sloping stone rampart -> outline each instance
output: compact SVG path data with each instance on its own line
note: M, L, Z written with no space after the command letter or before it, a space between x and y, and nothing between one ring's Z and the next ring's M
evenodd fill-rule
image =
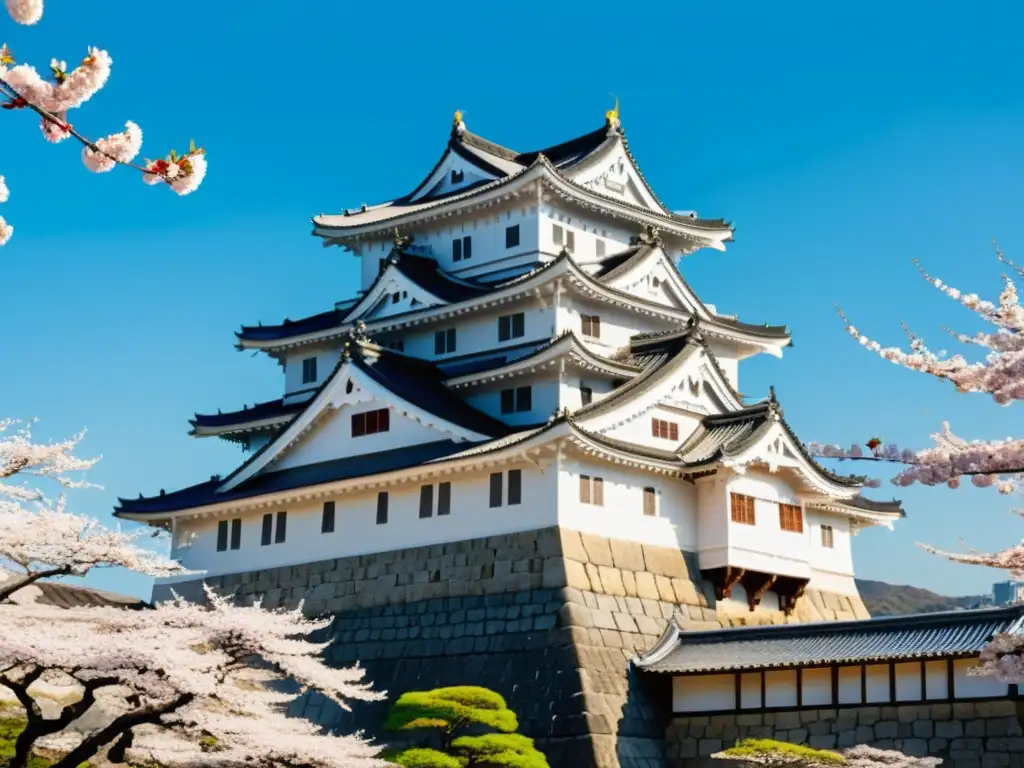
M628 659L654 644L673 616L692 629L755 624L868 617L859 598L808 591L791 617L767 611L726 615L717 611L711 586L700 579L695 556L668 548L654 547L553 528L207 579L217 590L234 592L246 601L261 597L267 607L296 607L302 600L308 614L335 614L333 663L362 662L376 686L388 690L391 701L404 691L460 684L480 684L501 692L520 716L522 732L537 739L555 768L663 768L665 756L664 733L669 719L663 692L646 691L630 674ZM294 712L332 726L363 729L377 736L388 705L357 705L347 714L310 696ZM197 597L199 582L173 585L176 592ZM154 600L168 596L158 587Z

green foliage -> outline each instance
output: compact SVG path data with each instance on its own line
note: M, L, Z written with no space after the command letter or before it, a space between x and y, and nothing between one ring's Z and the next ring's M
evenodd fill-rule
M520 734L488 734L479 736L463 736L455 739L452 743L453 751L468 758L472 764L483 764L503 768L549 768L545 756L534 747L533 740Z
M434 749L422 748L410 748L393 755L390 755L384 758L404 768L464 768L466 761Z
M847 760L839 753L767 739L746 739L738 742L734 746L715 755L718 759L754 759L766 757L783 758L790 760L795 764L802 763L809 766L838 766L847 764Z
M16 739L24 727L25 723L24 719L0 719L0 766L5 766L10 758L14 755ZM51 765L50 761L40 757L31 757L28 768L47 768Z
M385 729L391 731L437 728L449 733L458 728L473 725L481 725L506 733L511 733L518 729L518 721L515 713L508 709L504 700L499 694L484 688L469 686L457 686L422 692L407 692L400 697L393 707L385 724Z
M441 749L413 748L382 757L406 768L540 768L549 768L545 756L535 748L532 739L517 733L518 719L500 695L488 689L470 686L460 686L403 694L393 706L385 725L388 731L436 730L440 737ZM482 726L500 732L480 735L455 735L461 729Z

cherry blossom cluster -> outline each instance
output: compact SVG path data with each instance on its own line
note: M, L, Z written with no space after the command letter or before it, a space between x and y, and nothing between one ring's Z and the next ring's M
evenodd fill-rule
M931 351L920 338L905 328L909 342L909 352L896 347L882 347L879 343L864 335L839 311L848 333L862 345L890 362L952 382L959 392L978 392L989 394L998 404L1005 405L1024 398L1024 333L1024 314L1015 284L1009 276L1004 276L1004 286L997 303L982 300L975 294L965 294L920 270L925 279L943 293L971 311L995 328L992 332L971 336L950 332L958 341L988 350L983 361L970 363L961 355L945 356ZM997 257L1021 275L1021 269L997 250Z
M885 348L861 332L839 311L848 333L863 346L894 364L952 382L959 393L978 392L989 395L997 404L1006 405L1024 399L1024 312L1013 277L1003 275L1003 288L996 302L981 299L977 294L966 294L929 274L916 265L926 281L990 325L992 330L970 336L948 331L959 342L985 350L982 361L970 362L961 355L946 356L932 352L919 337L903 326L909 340L909 352L895 347ZM932 435L933 447L919 451L905 451L874 436L866 443L867 451L856 445L846 448L811 443L809 448L816 456L846 460L886 461L905 465L893 481L898 486L943 484L950 488L959 488L964 476L976 487L996 487L1003 495L1024 489L1024 440L1011 437L989 441L968 441L954 434L946 422L941 431ZM994 675L1007 682L1024 683L1024 642L1019 636L1000 635L985 648L976 674ZM976 552L952 553L921 544L926 551L960 563L1005 569L1016 578L1024 578L1024 542L995 553ZM1005 256L996 246L996 257L1018 277L1024 277L1024 270Z
M814 749L771 740L749 740L740 742L737 746L711 755L712 758L777 768L933 768L942 764L943 759L935 757L913 757L898 751L881 749L865 745L860 745L837 752L829 750Z
M84 735L65 732L64 755L53 768L70 768L90 759L111 742L131 750L133 761L158 760L161 764L244 765L303 765L318 768L365 768L388 765L375 757L379 749L360 736L329 736L307 721L284 717L284 707L298 695L314 691L346 709L349 701L380 701L386 694L372 690L361 668L330 668L322 657L327 644L306 641L310 633L327 629L331 622L304 618L301 607L293 611L265 611L260 605L242 606L207 589L205 605L177 599L151 610L135 611L112 608L61 609L37 604L0 606L0 681L19 694L38 670L57 671L71 678L82 690L82 700L68 706L59 718L46 720L27 703L28 725L42 736L66 715L82 716L102 689L122 689L126 710L96 733ZM297 684L298 692L284 692L279 683ZM32 745L19 743L26 761Z
M9 14L14 21L20 24L27 25L32 25L37 23L41 18L43 14L43 0L6 0L6 6Z
M66 575L83 575L93 567L123 567L152 576L167 576L189 573L180 564L143 547L136 543L146 532L126 533L104 529L97 521L67 511L64 495L51 502L39 488L13 482L17 478L31 477L51 480L63 489L86 487L86 483L72 476L92 468L98 459L82 459L73 454L84 433L67 440L40 444L32 440L31 423L15 430L16 421L0 421L0 561L19 570L12 579L0 572L0 603L22 588L42 578Z
M141 150L143 133L138 125L128 120L123 131L92 141L76 131L68 120L68 112L83 105L103 87L110 77L112 60L108 52L91 47L78 66L69 71L65 61L51 60L48 79L43 77L29 64L16 64L10 49L5 45L0 48L0 96L8 98L1 106L6 110L30 110L39 115L41 133L49 143L58 143L72 136L83 145L82 160L87 169L96 173L108 172L118 165L126 165L140 171L144 182L151 185L163 183L180 196L196 190L205 178L207 163L204 150L192 142L188 152L181 154L172 149L165 159L146 160L140 165L134 162ZM23 23L35 23L41 15L43 4L29 0L6 0L12 17ZM0 218L0 247L9 241L13 233L13 228ZM0 203L8 196L0 176Z
M934 444L933 448L917 451L899 448L896 444L884 444L877 437L866 442L867 452L856 443L848 448L811 442L806 447L816 457L855 461L860 460L898 463L906 466L891 480L894 485L905 487L918 483L929 486L944 485L952 489L959 488L963 477L968 477L974 487L994 487L1004 495L1019 490L1024 469L1024 440L1010 438L1000 441L967 441L953 433L948 422L943 422L942 431L931 435Z

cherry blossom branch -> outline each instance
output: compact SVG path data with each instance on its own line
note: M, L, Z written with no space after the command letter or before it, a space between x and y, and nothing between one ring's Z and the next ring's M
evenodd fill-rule
M195 699L195 695L191 693L184 693L169 702L145 706L126 713L114 719L109 725L83 740L79 745L66 754L59 760L53 763L52 768L75 768L93 757L106 745L120 738L124 733L144 724L158 724L163 716L185 707Z
M96 142L86 137L72 127L70 123L61 120L54 115L38 106L27 99L0 76L0 93L12 100L20 107L26 107L38 114L46 121L53 124L56 128L74 138L90 150L105 157L115 163L136 169L144 174L159 175L156 171L126 160L121 159L99 147Z

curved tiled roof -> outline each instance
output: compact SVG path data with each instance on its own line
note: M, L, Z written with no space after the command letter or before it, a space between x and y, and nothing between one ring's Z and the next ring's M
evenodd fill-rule
M259 403L230 412L213 414L202 414L196 413L194 418L190 420L190 424L195 428L199 427L218 428L228 427L294 415L306 406L306 400L284 404L283 397L275 400Z
M706 631L685 630L674 622L654 647L631 661L641 671L660 674L710 673L918 659L967 657L978 655L994 635L1004 632L1018 634L1024 631L1024 604L1004 608L992 608L861 620L737 628Z

